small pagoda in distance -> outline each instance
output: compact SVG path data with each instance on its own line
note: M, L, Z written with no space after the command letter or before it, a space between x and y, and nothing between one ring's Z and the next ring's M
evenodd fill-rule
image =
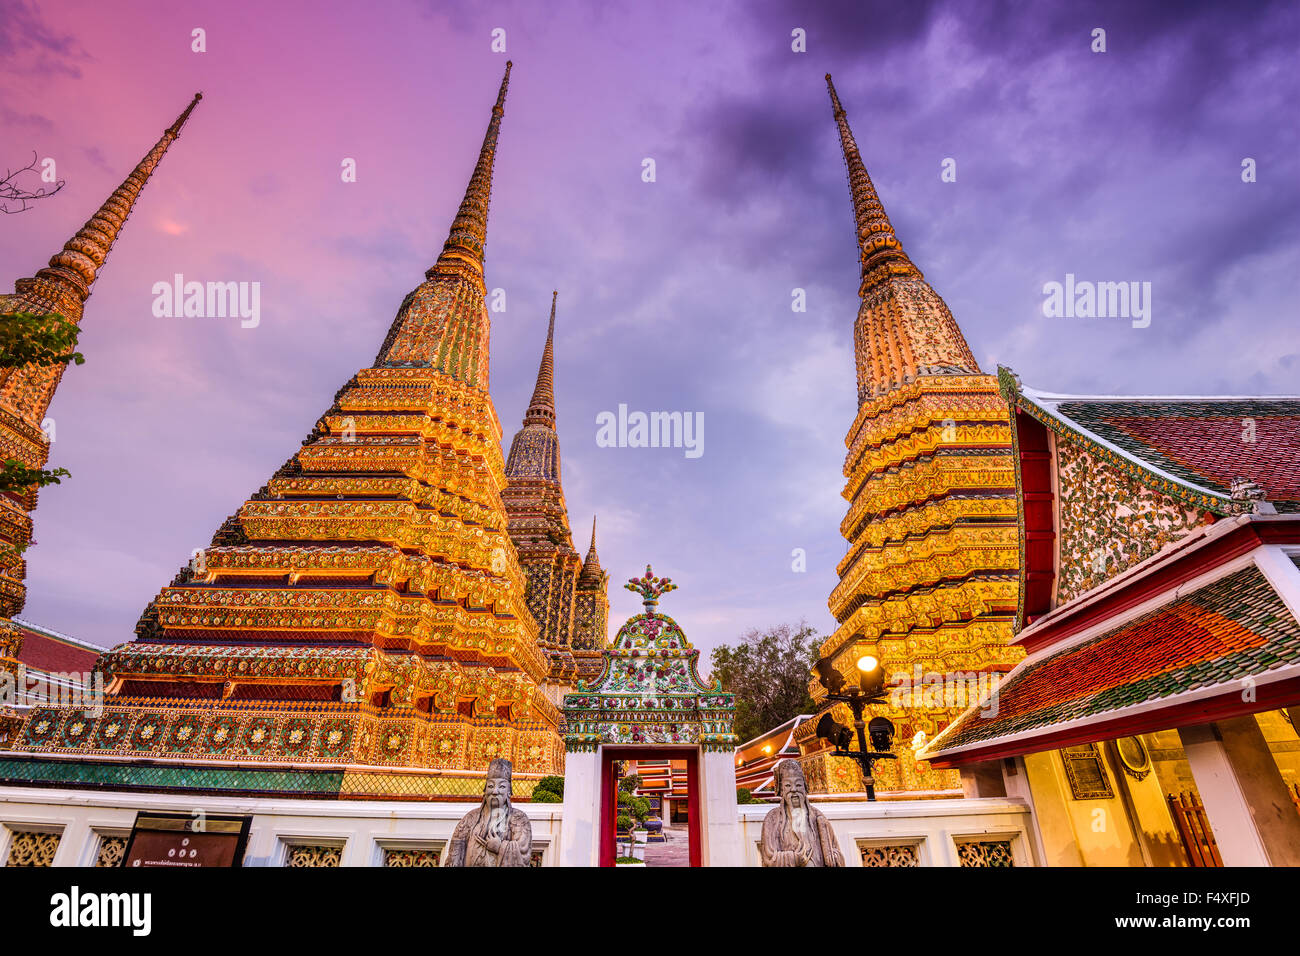
M550 663L542 691L556 704L578 679L591 679L598 675L602 666L601 652L608 643L608 575L602 570L596 550L594 517L591 541L585 560L580 560L570 528L561 475L561 457L554 387L554 338L558 292L553 292L548 329L534 391L520 428L512 440L505 468L508 484L502 495L509 522L509 533L527 580L527 605L538 625L540 646Z

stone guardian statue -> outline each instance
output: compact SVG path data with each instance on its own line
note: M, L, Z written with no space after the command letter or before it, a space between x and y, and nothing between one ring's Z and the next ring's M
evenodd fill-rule
M764 819L760 842L760 854L763 867L841 867L845 864L834 833L826 817L809 803L806 782L801 768L795 760L785 759L775 767L776 788L781 802L770 810Z
M464 816L453 831L446 865L454 867L529 867L532 848L531 824L526 814L511 805L511 761L504 759L493 759L488 767L481 806Z

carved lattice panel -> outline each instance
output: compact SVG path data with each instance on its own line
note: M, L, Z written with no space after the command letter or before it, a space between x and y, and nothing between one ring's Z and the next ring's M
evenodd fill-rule
M125 854L127 842L127 836L103 836L100 840L95 863L95 867L120 867Z
M285 867L339 867L341 863L342 848L337 846L325 846L300 844L288 846L286 854Z
M962 867L1014 867L1011 840L992 840L990 841L974 841L957 844L958 857Z
M6 865L13 867L51 867L61 838L61 833L54 833L23 831L13 831Z
M861 846L860 851L863 867L919 867L919 861L918 848L916 844Z
M440 867L441 850L435 849L385 849L383 866L388 867Z

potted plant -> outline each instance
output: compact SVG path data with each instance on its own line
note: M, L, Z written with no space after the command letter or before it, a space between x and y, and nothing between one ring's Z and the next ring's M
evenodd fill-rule
M619 783L617 827L619 836L625 838L625 853L616 859L616 866L644 866L645 839L648 835L644 828L644 823L651 810L650 800L633 792L641 785L641 778L634 774L622 778Z

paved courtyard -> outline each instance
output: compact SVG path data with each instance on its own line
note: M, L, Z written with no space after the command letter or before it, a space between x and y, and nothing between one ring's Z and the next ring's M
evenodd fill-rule
M668 841L664 843L650 843L645 846L645 859L647 867L689 867L689 838L686 824L665 826L664 832Z

